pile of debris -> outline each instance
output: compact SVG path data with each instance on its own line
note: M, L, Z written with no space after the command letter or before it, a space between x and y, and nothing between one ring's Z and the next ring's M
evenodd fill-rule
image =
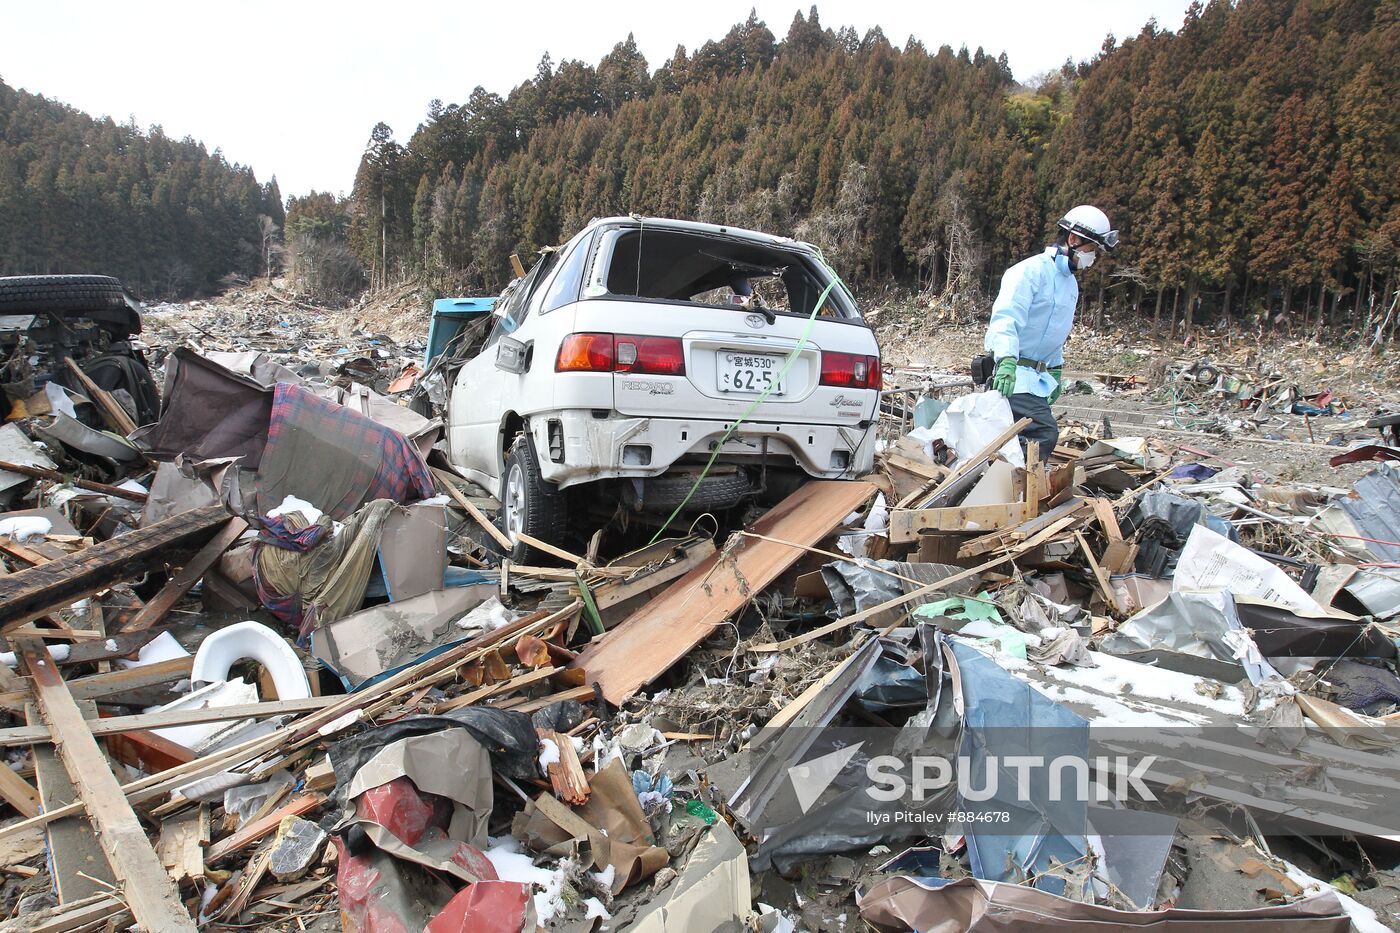
M421 348L363 334L228 339L211 329L167 340L159 418L138 428L124 399L90 384L0 427L0 684L8 716L0 794L12 814L0 831L9 930L268 928L441 931L803 929L984 930L1060 926L1227 928L1383 929L1400 917L1391 790L1400 776L1395 626L1400 612L1400 467L1383 462L1351 489L1275 483L1247 467L1151 440L1073 429L1047 458L1021 448L1005 400L982 392L947 401L893 390L879 471L858 481L811 481L749 524L715 535L688 529L621 556L533 541L555 566L512 566L491 498L440 466L440 423L401 404Z

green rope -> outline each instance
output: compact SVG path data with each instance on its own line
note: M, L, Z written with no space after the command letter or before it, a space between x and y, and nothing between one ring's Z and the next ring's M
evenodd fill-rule
M830 267L826 266L833 279L819 296L808 317L798 342L789 353L774 383L757 396L747 410L733 422L715 446L711 456L682 501L670 515L649 542L648 546L655 543L686 506L715 463L724 445L742 423L746 421L779 384L806 345L817 314L840 279Z

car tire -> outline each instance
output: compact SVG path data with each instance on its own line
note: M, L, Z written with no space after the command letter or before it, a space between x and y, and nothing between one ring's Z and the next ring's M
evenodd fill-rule
M29 311L71 311L82 312L103 311L126 307L124 287L118 279L101 275L38 275L26 276L0 277L0 314Z
M698 513L728 509L737 505L745 498L753 495L756 491L745 472L740 472L705 476L686 501L696 481L690 475L664 476L643 480L643 507L652 510L674 511L684 501L684 513Z
M531 546L515 541L515 533L521 531L532 537L548 543L558 542L567 531L567 519L564 495L558 488L543 478L529 434L520 434L507 452L500 490L501 507L499 521L502 531L515 542L508 558L514 563L541 564L554 559Z

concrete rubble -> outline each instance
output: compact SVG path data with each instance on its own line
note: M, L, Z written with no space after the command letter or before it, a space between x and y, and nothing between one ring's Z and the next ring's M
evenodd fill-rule
M0 674L7 768L0 769L0 904L26 911L0 928L470 930L919 930L925 933L1013 929L1400 930L1400 675L1400 459L1391 415L1264 367L1189 359L1141 380L1084 372L1067 394L1060 442L1043 465L1015 441L1017 426L956 373L887 367L877 471L853 481L809 482L770 508L674 525L653 545L638 531L555 541L552 567L503 563L492 496L447 468L433 395L422 301L410 290L333 317L268 285L211 304L147 309L143 349L163 387L158 416L148 420L119 395L61 391L61 405L17 405L0 431ZM1324 422L1346 419L1345 441L1320 452L1337 470L1303 481L1219 449L1233 435L1319 452ZM1118 416L1138 397L1149 414L1139 423Z

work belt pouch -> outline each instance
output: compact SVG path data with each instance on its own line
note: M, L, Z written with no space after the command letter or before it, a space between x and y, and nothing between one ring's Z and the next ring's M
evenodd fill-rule
M995 361L992 354L988 353L973 358L971 365L971 375L974 385L980 386L986 384L991 378L995 370Z

